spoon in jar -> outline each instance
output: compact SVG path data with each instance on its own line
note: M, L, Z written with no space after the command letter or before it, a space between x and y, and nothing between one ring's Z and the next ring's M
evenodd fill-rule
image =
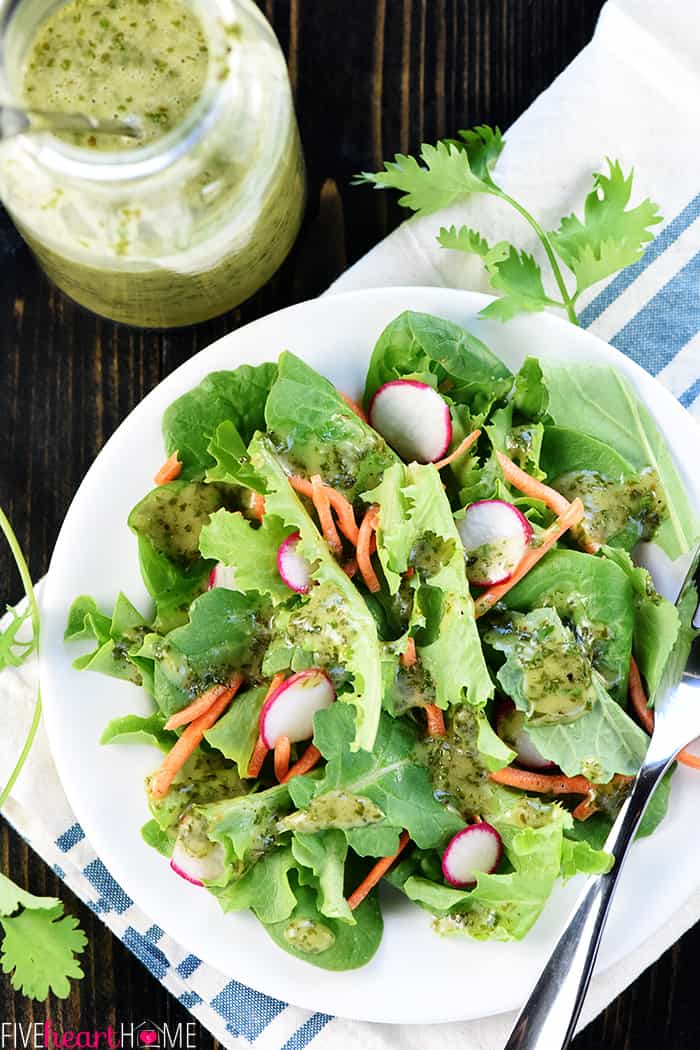
M0 141L21 134L37 132L69 133L119 136L137 139L143 138L143 129L137 119L129 117L123 120L104 119L78 113L63 113L25 108L0 103Z
M603 848L614 857L614 865L606 874L589 877L565 928L553 950L528 1000L519 1015L504 1050L564 1050L570 1044L592 974L610 905L626 855L654 791L679 751L700 735L700 633L698 629L698 599L700 550L696 549L685 581L676 604L680 617L679 636L667 662L655 701L655 725L646 756Z

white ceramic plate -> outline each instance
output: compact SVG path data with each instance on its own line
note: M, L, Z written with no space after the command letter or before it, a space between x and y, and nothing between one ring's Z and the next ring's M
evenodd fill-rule
M538 314L503 325L476 320L488 297L433 287L366 291L324 298L292 307L236 331L191 359L161 384L130 415L102 450L73 500L55 549L43 600L41 675L47 728L60 777L74 811L103 862L137 905L186 949L236 979L283 1001L337 1015L379 1022L427 1023L482 1017L521 1005L575 898L580 879L557 889L536 928L518 944L483 944L464 939L441 939L431 931L429 915L384 887L385 934L379 952L365 969L333 974L302 963L277 948L251 914L223 915L213 897L172 874L166 861L143 843L138 830L148 817L143 778L158 762L150 746L99 746L100 731L112 717L131 712L147 713L148 701L139 688L116 680L74 671L70 664L80 650L63 645L66 612L74 596L91 593L107 609L121 589L143 610L150 606L138 571L136 543L126 524L128 510L152 487L152 477L164 457L159 425L164 408L213 370L274 359L283 348L291 349L352 396L360 395L370 351L383 327L405 308L429 312L458 322L476 333L515 370L528 354L572 363L587 361L614 364L626 375L651 410L677 458L699 446L700 430L678 402L644 371L595 337L551 316ZM669 816L656 834L634 846L617 895L599 961L600 970L627 955L663 924L700 883L700 837L694 832L700 800L700 776L681 767L675 775ZM700 505L700 483L689 474L684 477L696 504ZM666 590L671 586L668 566L661 569ZM433 994L425 995L427 973Z

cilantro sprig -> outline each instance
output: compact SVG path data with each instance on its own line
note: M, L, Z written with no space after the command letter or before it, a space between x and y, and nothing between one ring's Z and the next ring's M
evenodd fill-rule
M507 321L520 312L538 312L549 306L564 308L571 322L578 324L575 306L581 294L593 285L638 260L653 237L650 227L662 221L656 204L647 199L635 207L629 208L634 173L624 174L619 161L607 160L608 172L593 174L593 188L584 202L583 219L574 214L562 218L557 229L546 232L530 212L495 182L492 172L506 142L498 128L482 125L458 132L460 138L422 145L419 158L398 154L377 173L362 172L355 180L356 184L369 183L380 189L395 189L402 193L398 203L418 214L428 214L475 193L491 195L512 206L533 229L542 246L561 299L552 298L545 290L541 269L534 256L503 240L491 246L478 231L467 226L441 228L437 238L442 247L480 256L498 297L482 311L482 316Z
M69 978L82 978L83 972L76 957L88 942L75 917L64 915L64 904L56 897L38 897L22 889L0 872L0 925L3 935L0 951L0 965L4 974L10 974L12 987L31 998L43 1001L51 990L59 998L66 998L70 992ZM8 626L0 632L0 668L21 665L39 646L40 621L39 610L29 570L16 536L7 517L0 508L0 532L4 535L12 554L25 590L27 609L22 613L12 610L13 616ZM18 759L0 795L0 808L5 803L23 767L36 736L41 716L41 694L37 691L32 720ZM27 641L17 639L20 628L27 622L31 622L33 636Z

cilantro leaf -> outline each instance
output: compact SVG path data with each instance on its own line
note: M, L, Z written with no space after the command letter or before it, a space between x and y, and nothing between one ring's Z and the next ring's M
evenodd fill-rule
M0 916L9 916L19 908L50 909L60 903L56 897L38 897L22 889L0 872Z
M486 183L495 187L491 174L491 170L498 159L505 145L505 141L498 127L492 128L487 125L479 125L471 129L458 131L459 139L455 140L444 140L449 144L467 153L472 172Z
M4 630L0 630L0 669L19 666L35 651L37 644L37 638L33 637L28 640L19 640L17 636L24 624L31 620L32 613L29 607L22 613L8 605L7 612L12 617L10 622Z
M441 226L437 239L439 244L443 247L464 252L468 254L475 254L484 258L489 255L491 248L486 240L478 231L464 225L458 228L453 225L448 228Z
M469 193L490 193L494 191L490 178L486 181L471 168L468 143L463 149L452 143L440 142L435 146L423 143L420 153L420 161L414 157L397 153L393 162L385 162L385 170L375 173L362 172L356 179L356 183L372 183L376 188L400 190L403 194L399 199L399 204L421 214L426 214L447 206ZM477 170L484 171L484 153L472 149L477 161Z
M25 908L18 916L0 918L4 933L0 961L4 974L11 974L12 988L38 1001L45 1000L50 990L59 998L67 998L70 990L69 978L82 978L83 972L76 956L84 950L87 940L75 917L63 915L63 904L58 900L53 908Z
M649 228L662 220L656 204L646 198L636 208L627 209L631 194L633 171L626 178L619 162L607 158L609 174L594 174L594 188L585 200L583 223L574 213L562 219L558 230L551 232L549 238L557 253L576 277L578 294L595 283L638 260L643 253L646 244L654 238Z

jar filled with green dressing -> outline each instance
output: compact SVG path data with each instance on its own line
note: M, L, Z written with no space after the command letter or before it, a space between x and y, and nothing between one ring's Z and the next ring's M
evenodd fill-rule
M291 248L299 228L305 203L304 167L285 61L272 29L251 0L0 0L0 98L33 109L83 113L109 119L135 118L141 130L140 140L112 135L31 133L0 143L0 197L49 277L71 298L96 313L127 324L145 327L171 327L195 323L221 314L249 297L273 275Z

